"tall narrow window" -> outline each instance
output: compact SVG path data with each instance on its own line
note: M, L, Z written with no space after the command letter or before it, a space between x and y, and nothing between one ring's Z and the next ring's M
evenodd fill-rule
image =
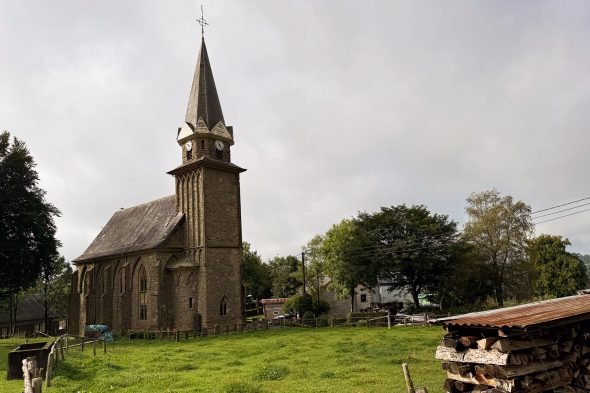
M224 296L221 301L220 304L220 315L222 316L226 316L227 314L227 298Z
M139 272L139 320L147 320L147 277L144 266L141 266Z
M192 158L192 150L186 150L186 160L191 160Z

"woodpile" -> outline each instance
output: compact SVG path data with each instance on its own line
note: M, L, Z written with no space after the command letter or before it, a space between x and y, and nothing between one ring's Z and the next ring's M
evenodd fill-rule
M521 330L493 329L488 327L454 326L444 337L436 352L436 358L444 361L442 368L446 371L447 377L443 387L450 393L461 392L496 393L509 392L565 392L580 393L590 391L590 322L586 321L550 328L535 327Z

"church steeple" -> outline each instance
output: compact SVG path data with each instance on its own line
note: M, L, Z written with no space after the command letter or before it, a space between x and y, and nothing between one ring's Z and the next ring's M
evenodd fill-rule
M232 127L226 125L218 96L205 42L203 37L193 79L185 120L185 124L178 128L177 141L182 149L182 164L203 158L210 158L220 161L231 162L230 147L234 144Z
M225 123L218 95L216 89L212 71L204 39L203 37L199 55L193 79L186 115L185 122L190 126L192 130L196 130L199 119L202 119L206 126L210 130L220 122Z

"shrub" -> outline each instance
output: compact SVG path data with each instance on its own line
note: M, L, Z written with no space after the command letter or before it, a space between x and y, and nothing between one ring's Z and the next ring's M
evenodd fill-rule
M303 295L299 294L295 294L287 300L283 306L284 311L288 313L301 315L308 311L313 311L313 304L311 296L308 294Z
M328 302L322 299L314 299L312 304L314 313L317 315L325 314L326 313L330 310L330 306Z
M314 298L309 294L302 295L300 294L295 294L287 300L283 306L284 311L287 313L303 315L306 312L311 311L316 315L320 315L328 312L330 308L329 303L322 299L318 299Z
M315 322L315 314L311 311L306 311L303 315L303 323L306 324L314 324Z
M326 317L321 317L317 319L317 322L318 326L322 327L329 326L330 324L330 318Z

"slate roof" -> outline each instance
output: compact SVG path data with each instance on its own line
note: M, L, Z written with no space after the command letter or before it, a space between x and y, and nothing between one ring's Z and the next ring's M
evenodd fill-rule
M190 94L189 99L185 122L190 125L193 130L196 130L198 119L201 117L210 130L219 122L224 120L221 106L216 89L212 71L204 39L203 38L201 48L196 67Z
M83 254L73 261L78 262L120 254L146 250L154 248L166 241L183 218L183 214L176 211L176 196L172 195L133 207L117 211L111 218Z
M33 295L29 295L19 300L17 309L16 322L37 321L42 321L44 318L44 309L42 303L36 299ZM0 325L6 325L10 323L10 315L7 311L0 314ZM58 315L52 313L48 316L52 318L58 317Z

